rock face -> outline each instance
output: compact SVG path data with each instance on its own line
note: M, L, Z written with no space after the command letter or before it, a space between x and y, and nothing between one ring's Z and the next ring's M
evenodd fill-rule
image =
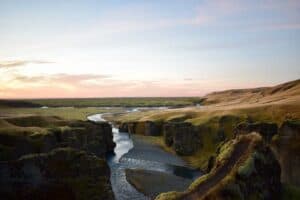
M238 195L246 199L280 199L281 190L281 186L280 175L281 171L280 166L272 151L271 151L269 147L260 144L256 148L254 152L248 158L238 169L235 182L228 185L224 188L222 194L227 193L228 197ZM234 191L237 184L240 189L240 193L235 194Z
M149 121L146 121L145 124L145 135L150 136L157 136L161 135L162 129L162 123Z
M109 168L104 160L99 158L84 151L80 151L70 148L58 148L48 153L28 155L14 161L6 161L0 163L0 193L2 199L13 200L21 199L28 200L52 200L54 199L75 200L96 199L94 200L114 199L109 180Z
M124 122L119 125L119 130L122 132L127 132L131 134L137 134L151 136L158 136L163 135L164 141L166 145L171 147L180 155L190 155L197 151L201 146L201 141L199 132L198 127L194 126L190 123L184 122L164 122L140 121L138 122Z
M126 123L120 123L118 126L120 132L128 132L128 124Z
M300 182L298 177L300 177L300 168L299 170L300 162L300 125L299 121L285 121L281 126L279 130L277 129L277 125L273 123L253 123L255 124L243 123L239 124L235 129L235 135L246 134L255 131L259 133L263 137L265 142L272 145L272 149L274 150L276 157L280 164L281 168L281 181L291 185L300 186Z
M0 119L0 195L1 199L14 200L22 199L27 200L51 200L55 199L74 200L96 199L103 200L110 200L114 198L109 179L110 172L104 157L107 152L113 151L115 144L113 140L112 130L109 124L104 122L98 123L86 121L67 121L54 117L42 117L37 116L33 117L6 119Z
M276 155L280 163L282 170L282 174L281 178L282 182L293 185L300 186L300 179L299 181L300 173L300 168L299 170L300 162L300 123L295 121L285 121L282 125L279 131L278 139L277 137L274 142L274 147Z
M253 134L243 135L229 141L222 146L218 154L214 165L210 173L198 179L184 192L171 192L159 195L156 199L159 200L202 200L231 199L243 199L247 200L256 199L280 199L281 184L280 181L280 166L274 155L270 149L258 134L252 133Z
M165 144L168 146L172 146L176 152L180 155L189 155L195 152L201 145L201 140L199 136L199 134L197 134L197 128L191 124L189 123L183 122L185 123L181 123L169 122L171 123L166 123L164 126L163 133Z
M122 132L127 132L131 134L138 134L137 129L137 125L140 123L138 122L123 122L125 123L121 123L119 126L119 131Z
M217 157L215 165L211 172L216 174L216 169L223 169L219 166L230 164L230 161L235 160L234 162L233 169L228 173L229 181L223 185L221 184L214 192L208 192L205 196L206 199L213 199L217 197L224 199L276 199L280 199L281 186L280 179L280 166L273 153L269 147L258 138L254 133L237 139L237 142L229 142L222 148ZM229 157L223 155L231 151Z
M135 134L151 136L158 136L162 134L162 128L163 124L158 122L148 121L139 121L135 122L124 122L120 124L119 125L118 127L120 132L127 132L131 134Z
M84 122L83 124L79 124L79 128L84 126L84 133L80 133L80 131L77 133L75 130L72 134L72 130L69 137L66 135L65 137L66 141L69 141L69 146L79 149L85 150L89 152L95 153L96 155L103 156L105 153L110 152L114 150L115 144L113 140L112 128L110 124L105 122ZM72 144L73 139L75 138L79 141L78 143ZM71 127L78 128L76 125L71 124Z
M70 123L68 127L49 128L46 133L40 134L21 135L5 134L0 134L0 144L8 148L2 152L1 160L16 159L21 156L32 153L44 153L49 151L55 148L62 147L71 147L80 150L85 150L89 152L94 153L99 156L104 156L105 153L113 150L115 146L113 139L111 126L107 123L103 123L85 122L74 122Z
M260 122L258 123L241 123L235 128L234 132L235 136L243 134L247 134L252 132L256 132L260 134L263 138L265 141L269 143L274 135L276 135L278 131L278 128L276 123L268 123Z

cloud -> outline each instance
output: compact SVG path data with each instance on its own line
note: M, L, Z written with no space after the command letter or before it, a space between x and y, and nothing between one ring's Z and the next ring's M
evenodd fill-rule
M33 76L29 76L21 74L14 74L14 77L10 77L10 79L0 80L1 90L0 89L1 98L52 98L59 97L63 98L72 97L105 97L138 96L142 97L153 96L200 96L206 93L216 90L216 88L224 90L223 89L235 88L238 85L232 80L193 79L189 76L184 79L152 80L123 80L113 79L111 76L99 74L58 74ZM243 83L239 83L239 87L249 87L248 81Z
M52 83L57 84L64 83L62 84L76 85L81 84L85 82L92 81L96 82L110 77L109 75L89 74L67 74L62 73L58 74L46 75L33 76L19 75L15 75L13 78L14 81L16 81L24 83L34 83L47 84Z
M41 60L15 60L11 61L0 61L0 68L10 68L22 66L29 64L46 64L53 63L53 62Z

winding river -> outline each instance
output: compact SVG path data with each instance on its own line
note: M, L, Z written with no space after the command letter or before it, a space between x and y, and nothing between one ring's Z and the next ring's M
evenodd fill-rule
M113 139L116 144L113 155L107 155L107 159L111 170L111 183L116 200L148 200L150 198L137 191L131 184L127 182L125 174L125 168L135 169L137 168L141 169L158 171L182 177L186 180L185 184L188 185L197 177L201 176L201 173L188 167L186 163L182 159L177 156L164 151L159 146L149 143L144 138L145 136L139 136L131 135L125 132L119 132L118 128L113 127ZM96 114L88 117L89 120L94 121L105 121L102 116L105 114Z

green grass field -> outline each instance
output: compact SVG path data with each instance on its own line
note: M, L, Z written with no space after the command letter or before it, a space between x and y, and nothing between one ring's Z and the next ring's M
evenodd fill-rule
M187 106L194 105L201 102L201 98L195 97L173 97L163 98L159 97L139 98L132 98L126 97L128 98L81 98L59 99L37 99L15 100L10 100L6 101L4 100L0 100L0 106L1 106L22 107L46 106L51 107L144 107L167 106Z
M45 109L39 108L0 108L0 117L6 116L13 117L30 115L47 116L56 116L69 120L85 120L88 115L101 113L112 112L121 112L123 108L116 108L108 109L92 107L86 108L79 108L63 107L61 108L49 108Z

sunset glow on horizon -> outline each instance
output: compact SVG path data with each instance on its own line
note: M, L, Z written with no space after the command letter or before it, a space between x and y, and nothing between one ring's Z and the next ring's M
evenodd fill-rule
M87 0L62 1L14 0L0 0L0 98L54 98L91 97L134 97L201 96L210 92L228 89L270 86L300 78L300 0L256 0L252 1L234 0L138 0L109 1Z

